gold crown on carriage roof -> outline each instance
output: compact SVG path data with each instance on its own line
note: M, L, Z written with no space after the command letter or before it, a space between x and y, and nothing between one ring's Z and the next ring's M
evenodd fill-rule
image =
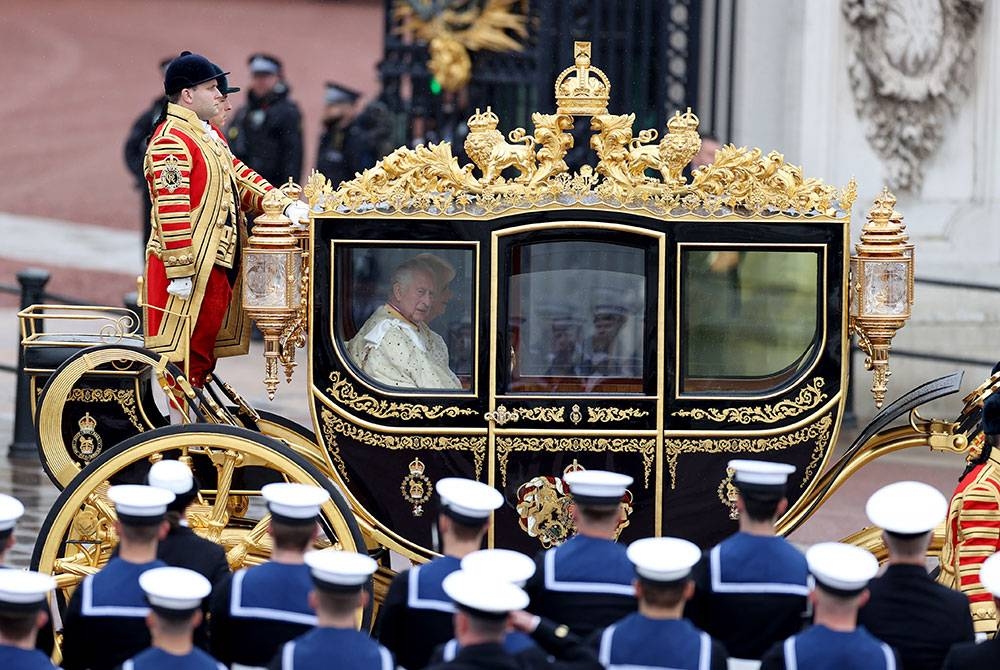
M611 85L609 79L601 69L591 66L591 42L577 41L574 45L575 66L566 69L557 78L555 84L555 93L558 114L589 116L607 114L607 105L609 98Z
M487 106L486 111L481 113L479 108L476 109L476 113L469 118L467 124L471 131L487 131L496 129L499 123L499 118L492 110L490 106Z
M698 131L699 123L698 117L692 112L689 106L685 113L681 114L679 110L675 112L673 116L667 122L667 126L670 133L677 134L686 131Z

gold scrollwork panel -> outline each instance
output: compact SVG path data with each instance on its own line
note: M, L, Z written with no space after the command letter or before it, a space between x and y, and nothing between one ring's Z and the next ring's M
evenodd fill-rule
M588 423L605 423L629 420L632 418L641 418L649 415L648 411L635 408L619 408L611 407L597 408L587 407L587 419Z
M819 463L829 444L834 423L832 414L826 414L816 422L787 433L763 437L708 438L682 439L668 438L664 440L664 452L670 477L670 486L673 490L676 485L677 465L678 457L684 454L709 453L758 454L781 450L809 442L817 443L811 454L810 464L807 466L803 481L809 477Z
M487 448L487 440L486 435L433 436L384 434L361 428L337 416L328 409L321 410L322 431L327 444L327 450L345 483L350 481L337 441L338 434L370 446L391 450L462 451L471 452L473 456L476 480L480 478Z
M510 455L517 452L587 452L636 453L642 456L644 475L644 486L648 488L655 458L656 446L656 438L582 438L534 437L497 437L496 442L496 450L502 487L507 485L507 468Z
M671 416L689 417L696 420L704 420L725 423L736 423L744 425L758 423L774 423L795 417L818 406L828 398L828 394L822 390L825 383L824 378L816 377L806 386L801 389L796 397L782 400L776 403L759 406L750 406L723 408L697 408L674 411Z
M545 422L564 422L565 408L561 407L533 407L531 408L518 408L517 412L520 419Z
M138 415L135 391L130 389L88 389L74 388L67 397L67 401L84 402L113 402L118 404L128 418L131 424L140 432L145 432L147 428L140 420Z
M354 410L379 418L396 418L406 421L422 419L452 418L464 415L474 415L478 413L475 409L441 405L428 405L404 403L377 399L369 395L358 393L348 379L342 377L340 372L335 371L330 374L331 385L325 391L339 403Z

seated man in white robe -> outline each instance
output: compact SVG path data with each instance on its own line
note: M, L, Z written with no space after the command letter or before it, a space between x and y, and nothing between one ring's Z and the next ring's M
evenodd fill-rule
M390 299L372 314L354 337L347 344L348 353L357 366L374 381L391 387L433 389L461 389L461 383L449 367L449 354L443 338L428 327L426 322L431 316L438 287L433 269L419 259L412 259L403 263L392 273Z

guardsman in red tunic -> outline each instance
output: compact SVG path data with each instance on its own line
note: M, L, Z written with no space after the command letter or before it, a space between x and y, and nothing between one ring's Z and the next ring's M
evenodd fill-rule
M223 96L217 85L221 70L201 55L184 52L168 66L163 84L168 101L164 120L155 128L146 153L144 169L152 200L152 234L148 242L144 292L145 345L178 363L188 359L191 384L201 387L219 357L243 354L249 349L250 322L242 308L240 278L238 269L240 245L246 234L246 218L261 213L263 196L274 187L232 155L207 122L220 111ZM307 204L288 200L285 213L298 221L308 212Z
M996 448L1000 440L1000 394L995 393L985 398L981 423L984 440L981 454L973 460L961 479L951 500L938 582L961 591L968 597L977 638L983 634L992 637L997 631L997 610L992 596L982 585L979 574L983 562L1000 549L1000 449Z

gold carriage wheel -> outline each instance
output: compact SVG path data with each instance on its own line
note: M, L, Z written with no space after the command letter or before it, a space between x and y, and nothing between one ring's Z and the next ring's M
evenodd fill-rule
M39 403L36 420L38 442L44 469L58 487L65 488L82 469L71 457L63 436L63 423L65 407L73 389L84 376L105 365L124 366L135 364L150 366L153 370L164 369L168 363L152 352L136 347L105 345L83 350L65 361L52 375L45 387ZM137 387L134 411L136 415L134 420L140 422L146 431L154 427L151 421L145 416L138 400L139 389Z
M366 552L364 539L347 503L335 485L318 469L282 443L244 428L220 425L195 424L162 428L130 438L102 454L74 478L57 499L42 525L33 553L31 568L55 576L62 607L83 577L97 571L110 557L116 543L114 528L115 512L106 495L109 479L131 465L166 452L186 450L193 457L207 457L214 465L219 477L217 490L202 488L202 496L207 504L190 519L192 528L201 535L221 544L226 551L232 569L260 563L268 558L267 513L256 519L245 516L251 498L260 492L230 489L237 468L262 466L281 474L286 481L323 486L332 496L321 508L321 526L329 540L344 550ZM369 604L360 625L370 626L371 610Z

